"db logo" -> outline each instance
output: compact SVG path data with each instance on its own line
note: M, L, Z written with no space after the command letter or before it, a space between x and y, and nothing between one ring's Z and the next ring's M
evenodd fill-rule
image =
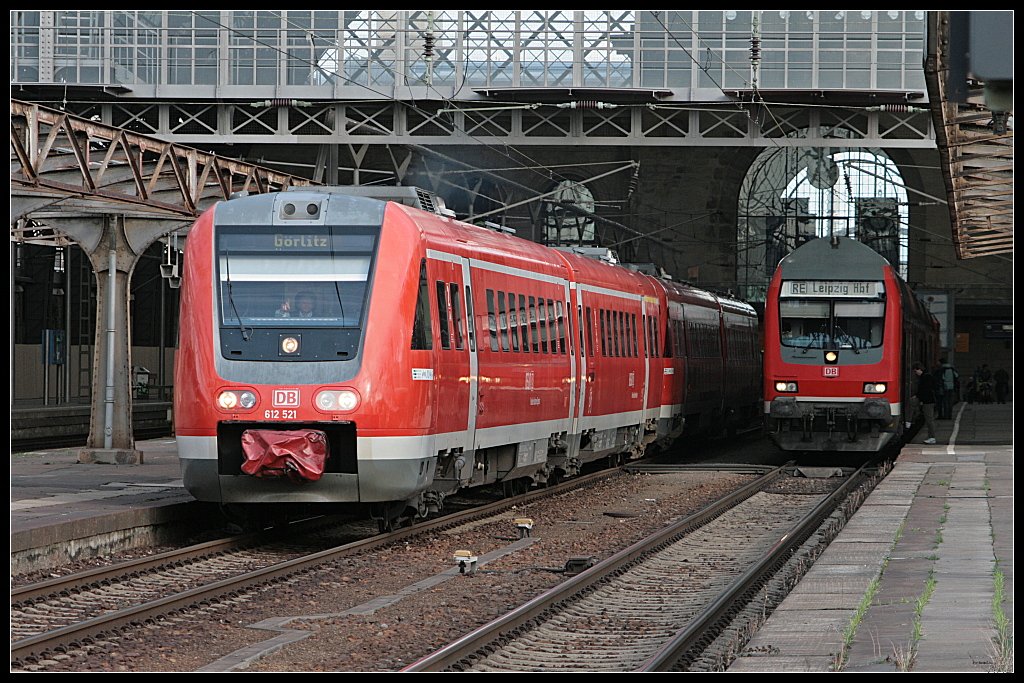
M823 377L839 377L839 367L835 366L824 366L823 369Z
M299 407L300 403L300 393L298 389L278 389L273 391L272 404L276 407Z

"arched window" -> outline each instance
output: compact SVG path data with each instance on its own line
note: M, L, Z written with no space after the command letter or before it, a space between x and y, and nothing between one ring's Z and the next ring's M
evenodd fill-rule
M904 181L894 162L881 149L826 147L775 147L765 150L752 164L741 186L737 234L737 276L741 297L753 301L763 301L768 283L780 260L802 243L814 238L836 235L858 239L882 254L906 277L908 201ZM831 131L833 137L846 137L844 129ZM793 137L806 137L806 131L798 131Z

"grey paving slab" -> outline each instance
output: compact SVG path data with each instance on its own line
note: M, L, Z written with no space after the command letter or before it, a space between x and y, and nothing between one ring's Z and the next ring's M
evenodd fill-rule
M758 657L740 657L728 668L728 672L750 673L773 672L783 673L790 672L830 672L833 660L830 655L820 655L818 656L780 656Z
M798 594L792 592L774 612L794 610L800 611L811 610L827 611L832 610L846 610L851 614L858 606L862 597L860 594L852 593L837 594L833 593L819 593L803 592Z

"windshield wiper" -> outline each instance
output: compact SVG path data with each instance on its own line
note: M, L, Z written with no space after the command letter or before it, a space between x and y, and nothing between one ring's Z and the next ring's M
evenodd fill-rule
M852 349L854 353L859 355L860 352L853 341L854 337L847 332L840 326L836 323L835 328L836 334L835 336L836 340L840 339L841 337L847 339L849 343L848 347L839 346L837 341L838 348L848 348Z
M225 265L227 285L227 294L229 303L239 325L243 341L248 342L250 338L252 329L248 330L242 322L233 299L232 284L230 276L230 255L229 251L225 251Z
M335 252L334 243L333 226L328 225L328 229L330 238L330 249L332 266L335 276L334 285L340 309L342 321L341 323L342 327L346 327L346 318L342 301L342 297L340 293L340 289L337 278L337 274L335 266Z
M824 349L829 340L825 324L823 323L817 332L811 333L811 338L807 345L800 348L804 356L813 348L819 348ZM814 338L814 335L821 335L821 339ZM815 346L820 342L821 346Z

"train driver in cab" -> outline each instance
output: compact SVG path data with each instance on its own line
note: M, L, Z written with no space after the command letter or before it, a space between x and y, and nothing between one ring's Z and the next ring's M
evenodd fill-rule
M306 291L299 291L294 298L294 306L290 305L286 298L275 313L275 317L284 318L288 317L297 318L311 318L315 317L315 298L312 292Z

